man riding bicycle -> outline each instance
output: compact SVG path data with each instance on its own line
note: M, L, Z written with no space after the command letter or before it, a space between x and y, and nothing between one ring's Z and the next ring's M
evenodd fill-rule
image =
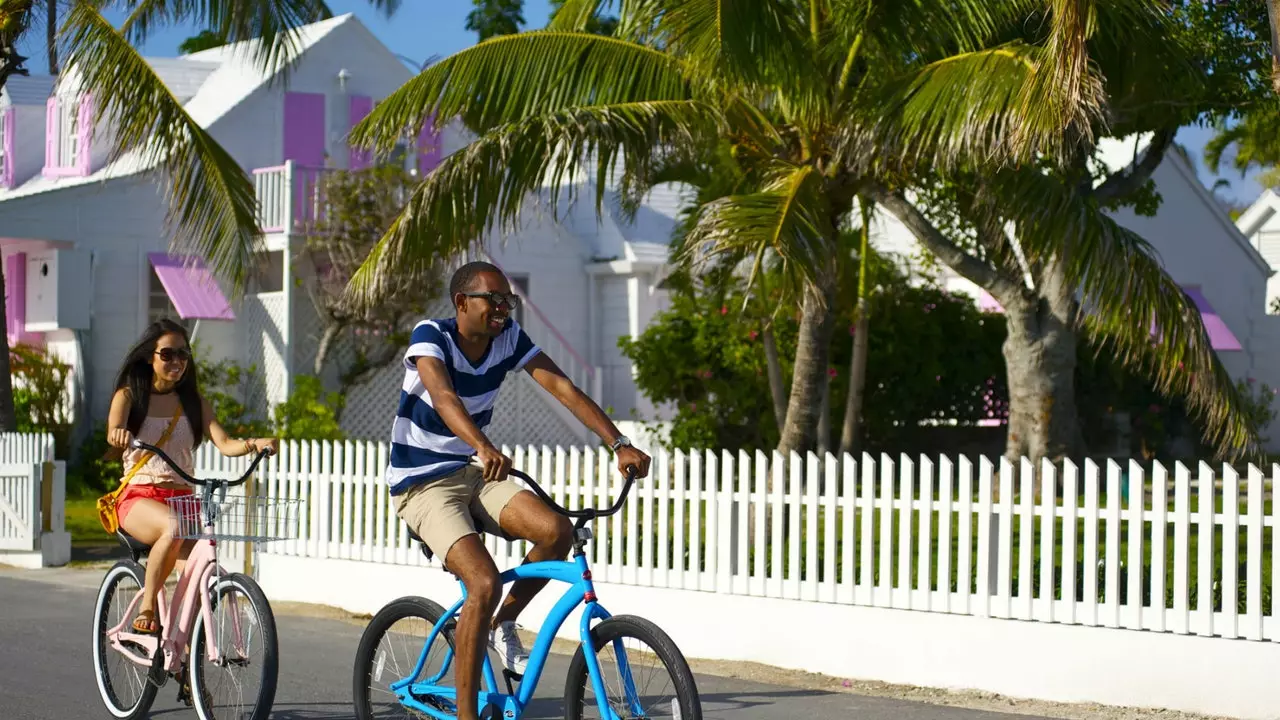
M485 644L486 618L490 645L504 644L499 651L507 668L521 673L528 656L515 630L515 619L547 582L544 578L516 581L499 609L500 585L498 569L478 536L476 523L485 531L534 543L524 562L565 560L572 545L572 524L507 476L512 464L485 436L498 391L507 374L522 369L607 443L615 454L620 472L634 465L639 479L647 475L651 458L633 446L594 401L573 384L508 315L518 301L501 269L487 262L467 262L451 278L450 291L456 317L424 320L415 326L404 358L405 374L399 407L392 431L392 447L386 477L397 513L464 584L468 594L457 623L455 679L459 720L477 720L477 694ZM478 458L484 469L468 463L472 454Z

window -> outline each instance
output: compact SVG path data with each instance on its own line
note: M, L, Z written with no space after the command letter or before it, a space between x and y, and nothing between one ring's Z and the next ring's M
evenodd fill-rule
M45 162L44 175L52 177L74 175L88 175L90 170L88 141L89 135L87 123L92 113L92 101L89 97L76 98L53 96L47 102Z
M249 280L248 292L256 294L279 292L284 291L284 254L283 250L258 253L258 258Z
M190 324L180 317L168 294L154 268L149 268L149 279L148 311L147 320L148 324L153 323L163 318L167 318L175 321L190 329Z

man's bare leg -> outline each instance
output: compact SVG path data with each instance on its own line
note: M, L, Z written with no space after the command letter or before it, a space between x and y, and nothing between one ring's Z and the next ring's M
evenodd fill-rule
M572 545L572 526L569 519L557 513L530 491L524 490L513 497L502 510L499 522L503 530L509 535L530 541L535 544L526 556L524 563L566 559ZM547 585L548 580L540 578L527 578L515 581L491 623L491 629L497 629L502 622L513 621L528 605L536 594Z
M467 597L461 608L455 635L455 683L457 694L458 720L478 720L477 698L483 659L487 653L487 630L484 620L492 615L497 606L501 589L497 567L477 534L469 534L458 540L448 551L445 564L463 583L467 592Z

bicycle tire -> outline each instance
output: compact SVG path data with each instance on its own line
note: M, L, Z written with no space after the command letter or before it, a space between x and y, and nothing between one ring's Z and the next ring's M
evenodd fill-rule
M374 720L370 694L374 672L375 655L384 635L398 621L408 618L420 618L427 623L427 633L446 612L442 606L426 598L415 596L397 598L380 609L365 628L358 646L353 666L353 698L357 720ZM456 618L447 622L442 631L447 643L453 649L453 634L456 629ZM419 656L415 654L412 659L415 663ZM419 647L415 652L420 654L423 648Z
M630 636L643 642L651 648L667 668L674 680L681 720L702 720L702 710L695 680L684 656L668 635L655 624L643 618L629 615L617 615L602 621L591 630L591 640L598 653L614 640ZM583 720L585 692L590 681L583 644L579 643L567 673L565 693L565 720Z
M105 575L96 599L92 623L92 652L97 685L104 704L113 717L123 720L136 720L147 715L158 691L158 687L148 680L149 671L144 670L142 677L142 687L138 698L131 706L125 707L118 697L112 681L106 671L107 653L115 652L104 640L108 628L106 616L111 607L108 600L116 586L125 579L130 579L141 589L145 582L145 572L142 566L131 560L121 560L111 567Z
M216 577L211 591L219 601L224 591L234 589L244 594L249 600L260 623L259 628L264 647L262 682L252 713L247 716L251 720L266 720L271 712L277 687L279 663L278 637L273 614L268 600L258 584L249 576L239 573L232 573ZM191 685L191 698L200 720L215 720L206 690L203 659L207 632L203 614L197 610L188 659L188 675Z

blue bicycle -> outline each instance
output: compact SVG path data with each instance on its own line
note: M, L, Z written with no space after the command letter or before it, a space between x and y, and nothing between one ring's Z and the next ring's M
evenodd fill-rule
M593 535L587 523L619 512L635 480L629 471L621 495L611 508L570 511L558 505L527 474L512 468L511 475L524 481L538 496L558 513L575 519L572 560L526 563L499 574L503 586L522 578L546 578L570 585L541 626L522 675L503 668L507 692L500 694L490 656L483 657L483 688L479 691L477 706L485 717L519 720L531 701L547 662L556 632L579 603L584 603L580 624L581 641L569 664L564 697L566 720L596 717L605 720L671 717L681 720L701 720L702 712L695 680L686 660L669 636L652 622L630 615L611 616L597 600L584 547ZM402 597L384 606L367 625L357 651L354 670L354 700L357 719L430 716L442 720L456 720L456 690L451 683L456 617L466 597L466 588L459 582L463 596L447 610L424 597ZM642 665L656 662L666 669L671 695L654 695L640 689L636 680ZM411 533L429 559L431 555L424 542ZM625 641L642 642L646 649L631 648Z

